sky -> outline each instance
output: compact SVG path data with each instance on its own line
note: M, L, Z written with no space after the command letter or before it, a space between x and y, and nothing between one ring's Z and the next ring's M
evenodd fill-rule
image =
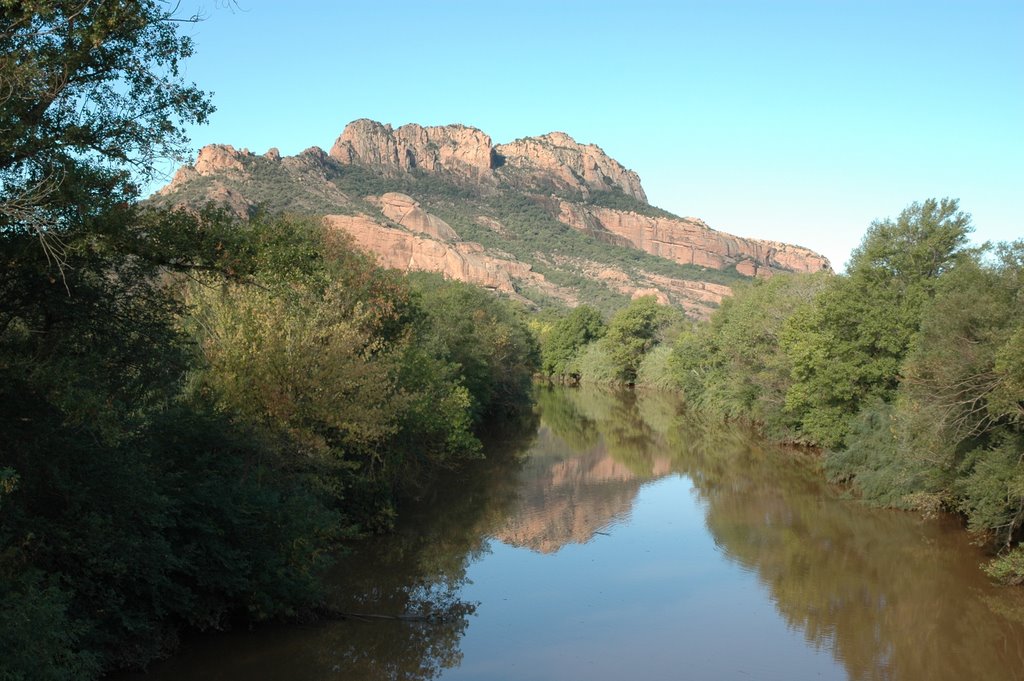
M185 77L211 93L217 111L206 126L189 128L194 149L217 142L261 153L274 146L287 156L314 145L328 150L348 122L363 117L398 126L460 123L482 129L497 143L559 130L584 143L593 143L640 176L650 203L680 215L699 217L714 228L740 235L796 243L824 253L840 271L873 219L895 218L909 204L932 197L955 197L974 220L976 242L1024 238L1015 202L1024 198L1024 2L870 0L653 2L645 0L365 1L287 3L268 0L184 2L180 14L199 9L205 20L181 27L194 40L196 53L186 64Z

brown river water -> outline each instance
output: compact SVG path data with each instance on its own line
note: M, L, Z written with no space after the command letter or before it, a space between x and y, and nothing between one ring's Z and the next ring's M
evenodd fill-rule
M335 566L328 577L335 608L364 616L303 626L279 626L199 636L186 641L178 655L142 674L119 677L136 680L451 680L802 679L998 681L1024 679L1024 589L994 587L978 568L985 556L955 520L868 508L824 483L815 457L766 445L742 430L709 425L685 416L671 395L544 388L538 394L537 416L522 435L492 438L487 459L455 474L403 509L401 525L394 534L365 542Z

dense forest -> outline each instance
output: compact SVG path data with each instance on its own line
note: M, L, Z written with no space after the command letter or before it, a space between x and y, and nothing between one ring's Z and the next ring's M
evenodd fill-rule
M549 377L585 382L616 382L680 389L692 411L755 423L772 439L823 449L826 471L833 480L850 484L861 498L878 504L932 513L945 509L964 515L970 529L999 555L986 569L995 577L1011 583L1024 583L1024 550L1018 545L1024 533L1024 242L969 247L970 219L952 199L915 203L894 219L872 224L842 275L777 275L741 288L704 324L686 324L648 299L635 300L605 323L595 310L582 307L541 327L542 369Z
M1 679L84 679L121 667L138 667L171 650L182 627L217 628L241 621L313 615L322 600L318 571L343 540L391 526L397 497L422 487L437 471L481 454L476 431L486 418L514 413L526 404L539 352L520 309L482 290L424 275L409 280L378 267L341 238L325 236L318 223L278 217L241 222L213 210L198 214L141 207L135 181L153 170L154 158L182 151L184 122L202 122L212 109L206 95L178 78L179 62L192 51L159 2L23 3L4 8L0 156L0 597Z

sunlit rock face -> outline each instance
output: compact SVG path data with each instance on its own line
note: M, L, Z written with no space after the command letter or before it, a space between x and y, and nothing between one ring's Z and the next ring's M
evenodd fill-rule
M607 155L600 147L592 144L580 144L564 132L553 132L539 137L528 137L495 147L495 152L501 163L498 173L513 178L512 172L519 171L521 180L525 185L540 189L548 185L558 189L576 191L586 196L595 191L620 191L644 203L647 199L638 175Z
M747 276L769 276L773 273L783 271L808 273L831 269L828 259L806 248L780 242L739 237L713 229L698 218L652 217L629 212L565 201L560 201L558 219L570 227L616 243L623 243L652 254L683 264L722 270L730 267Z
M682 308L692 319L707 319L743 278L765 278L781 272L813 272L831 269L826 258L805 248L775 241L745 238L717 231L698 218L674 216L649 205L638 175L592 144L580 143L561 131L496 145L485 132L465 125L422 126L414 123L396 127L363 118L347 125L328 153L316 146L287 157L274 147L261 155L220 143L201 148L193 164L180 167L171 182L149 199L153 204L196 211L214 202L241 218L282 213L323 219L330 229L347 233L357 247L374 255L381 265L405 271L429 271L494 290L530 305L551 299L572 306L582 302L605 307L642 296ZM584 235L585 241L564 236L571 229Z
M392 172L407 172L417 169L429 172L443 171L477 181L490 181L493 162L491 138L480 130L462 125L450 125L425 127L412 123L395 129L390 126L366 119L360 119L347 125L328 154L340 164L361 164Z

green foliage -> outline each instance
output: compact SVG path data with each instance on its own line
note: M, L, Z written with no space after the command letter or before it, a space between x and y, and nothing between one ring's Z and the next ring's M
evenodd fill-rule
M592 192L584 202L591 205L644 215L651 217L658 217L675 218L676 216L669 212L651 205L633 197L619 190Z
M43 574L14 563L8 555L0 557L0 632L0 647L4 652L3 663L0 669L0 681L72 681L96 676L101 669L95 655L82 651L79 644L84 628L81 621L69 617L70 595L59 586L56 579L47 580Z
M939 511L947 502L942 490L949 476L943 469L927 464L923 457L914 457L913 452L921 443L910 439L900 426L895 405L876 399L867 404L852 421L848 447L828 453L824 468L831 479L841 482L856 482L856 487L864 499L876 504L905 509L913 508L927 512Z
M888 220L874 223L852 256L846 277L839 277L817 299L815 304L796 313L784 332L783 345L792 362L793 383L786 395L786 409L799 419L801 432L810 442L834 449L844 444L850 420L869 399L892 400L899 382L900 367L921 322L922 305L933 296L938 277L955 266L970 231L969 216L959 211L957 201L946 199L914 204L902 212L896 222Z
M800 310L810 305L829 284L831 276L822 273L811 275L780 275L736 289L734 296L723 303L708 324L696 326L681 334L674 347L671 363L673 374L691 407L722 418L751 420L761 425L765 432L778 439L796 439L791 418L784 408L784 397L792 384L790 356L782 348L782 335L787 323Z
M460 282L446 281L438 275L420 273L409 277L426 316L425 335L439 345L438 350L445 359L456 365L472 400L474 417L478 420L484 417L514 412L528 403L532 378L539 365L540 351L535 338L525 322L523 310L485 290Z
M83 226L82 222L138 195L130 174L146 179L152 176L157 158L179 157L185 148L184 125L204 122L213 109L202 92L181 79L180 64L193 52L190 38L180 35L170 9L153 0L121 0L114 2L88 3L70 0L5 3L0 28L0 84L7 95L0 99L0 230L38 235L53 258L61 259L63 235Z
M1024 466L1021 459L1024 448L1024 436L1005 436L996 446L975 449L966 456L959 470L960 476L953 485L953 492L956 496L958 508L968 519L969 527L976 532L993 532L1007 547L1017 538L1024 519Z
M645 355L665 339L667 331L683 322L683 316L678 310L660 305L653 296L645 296L635 300L614 315L609 324L607 335L609 355L617 381L629 384L635 383L640 365Z
M679 386L673 374L672 358L673 352L672 346L666 343L656 346L644 356L640 363L635 381L636 387L651 388L666 391L677 390Z
M579 380L579 374L570 370L571 364L582 347L602 337L605 332L604 320L596 309L586 305L581 305L570 312L567 316L555 323L543 339L541 350L541 370L545 376L567 377L573 380Z
M570 379L575 382L606 384L637 384L641 366L650 353L663 343L668 343L676 336L686 319L678 309L660 305L652 295L635 300L617 311L606 328L597 310L582 306L554 324L541 341L544 375ZM656 358L652 358L643 378L652 385L664 385L669 374L667 367L667 354L659 353Z
M175 324L181 308L170 287L161 284L161 269L148 258L166 250L158 241L136 254L126 249L140 240L128 218L153 226L153 234L169 236L175 225L189 224L194 235L200 222L121 211L92 233L69 233L64 241L65 272L53 273L34 235L5 233L0 320L0 459L4 468L3 522L0 526L0 562L39 577L18 587L35 616L53 619L51 649L39 658L54 661L53 674L91 676L96 670L144 664L173 645L180 622L216 627L241 610L267 617L282 614L313 598L310 575L316 556L296 551L336 520L319 512L307 497L286 491L291 483L274 474L258 485L247 473L263 450L238 433L226 419L205 414L201 404L180 404L181 377L189 365L188 343ZM180 252L176 267L216 262L217 254ZM18 637L20 620L7 619L0 637ZM187 549L198 541L211 556ZM187 438L187 445L174 447L175 438Z
M580 375L580 382L604 385L614 385L622 383L618 366L615 364L613 354L614 348L607 336L582 348L576 360L569 365L570 375Z
M985 568L986 573L998 581L1012 585L1024 585L1024 546L1018 546L1005 554L991 561Z
M1010 551L1024 536L1024 242L998 245L992 258L983 249L965 250L970 221L953 200L930 200L907 208L896 221L875 222L850 261L848 276L777 277L740 290L713 315L710 323L687 330L676 340L670 366L692 409L721 417L751 419L772 437L826 447L825 470L833 480L853 484L862 498L873 503L932 513L944 509L962 513L972 530L1006 553L990 570L1008 581L1019 580L1018 553Z
M994 262L966 256L937 280L933 296L922 306L920 328L900 369L901 381L894 400L887 410L888 418L874 433L871 428L857 428L849 435L847 448L829 455L829 466L834 475L855 481L867 500L928 510L944 507L964 514L971 529L1007 547L1020 539L1024 522L1024 471L1020 454L1024 450L1019 411L1024 392L1018 386L1020 372L1003 358L1014 357L1024 311L1021 249L1019 244L1000 246Z
M500 344L509 339L478 315L480 323L476 338L458 338L476 353L477 364L457 366L424 305L396 272L381 270L335 237L324 239L314 224L291 221L249 224L249 240L272 251L259 259L272 265L251 284L193 285L189 291L193 309L190 324L203 351L203 368L193 378L193 391L212 398L221 408L240 417L288 451L291 464L309 467L310 479L355 521L370 529L388 526L394 493L433 467L476 455L480 445L472 434L474 398L481 409L490 408L505 384L495 385L492 374L500 373L504 381L515 381L518 357ZM452 302L461 315L473 315L467 300ZM510 362L498 368L498 356Z

